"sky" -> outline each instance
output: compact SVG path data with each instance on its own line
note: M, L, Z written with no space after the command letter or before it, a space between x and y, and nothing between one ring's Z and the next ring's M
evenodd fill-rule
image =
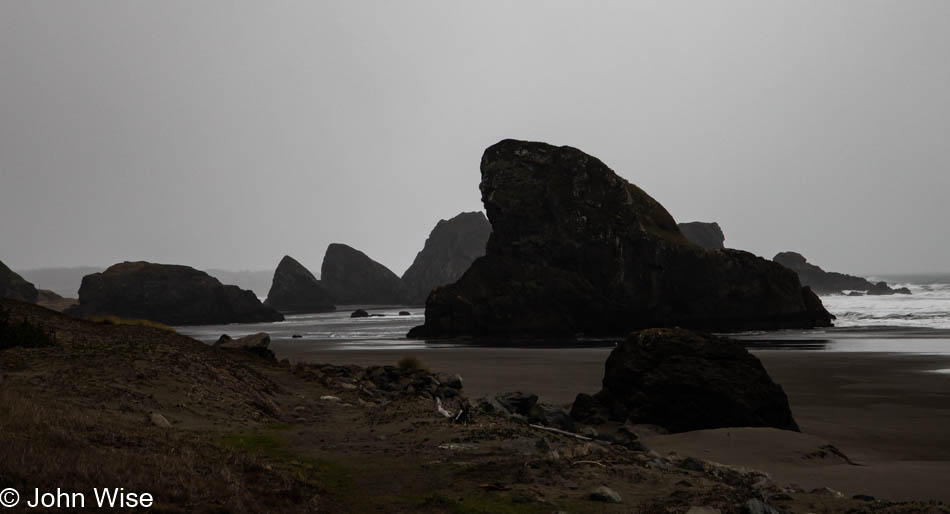
M0 259L14 269L107 264L133 259L223 269L273 269L285 253L317 271L329 242L347 243L402 274L438 220L480 208L478 165L483 149L505 137L575 146L600 159L662 203L678 221L718 221L728 245L771 258L777 251L796 250L828 270L870 273L950 270L950 142L950 2L942 1L555 1L166 1L7 2L0 2Z

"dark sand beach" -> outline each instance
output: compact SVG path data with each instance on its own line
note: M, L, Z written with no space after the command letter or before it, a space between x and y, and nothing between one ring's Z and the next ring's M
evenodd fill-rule
M950 367L950 357L885 353L857 352L766 351L755 351L775 381L783 385L803 434L770 429L729 429L701 431L647 438L646 445L661 453L676 451L681 456L693 455L708 460L767 471L779 482L794 483L808 490L827 486L846 495L867 494L886 499L932 499L950 502L950 492L941 478L950 475L950 375L931 371ZM518 390L539 394L542 402L566 404L578 393L598 391L608 349L446 348L360 351L303 349L302 345L274 343L279 358L341 364L390 364L407 355L417 357L433 369L461 374L467 394L473 398L496 392ZM814 447L828 444L840 450L852 463L833 453L814 455Z

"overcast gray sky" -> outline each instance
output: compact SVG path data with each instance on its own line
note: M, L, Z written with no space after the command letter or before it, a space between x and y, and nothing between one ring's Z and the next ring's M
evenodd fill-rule
M862 272L950 270L950 141L950 2L943 1L545 2L431 1L179 2L2 0L0 14L0 259L15 269L114 262L135 259L229 269L270 269L287 253L317 271L328 242L348 243L402 274L438 219L480 208L478 159L485 147L507 137L575 146L597 157L661 202L678 221L716 220L724 227L728 245L770 257L779 250L796 249L827 269Z

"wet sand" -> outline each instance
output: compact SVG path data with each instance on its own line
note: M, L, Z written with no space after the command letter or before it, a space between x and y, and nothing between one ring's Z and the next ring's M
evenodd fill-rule
M866 494L889 499L936 499L950 502L950 490L945 485L950 478L950 375L927 371L950 368L950 357L861 352L755 351L775 381L783 385L803 434L764 429L726 429L655 437L647 440L647 445L660 452L674 451L708 460L764 470L781 482L795 483L807 489L828 486L849 495ZM276 340L273 346L279 358L341 364L393 364L405 355L417 357L433 369L461 374L468 395L474 398L495 392L519 390L538 394L544 403L569 404L577 393L598 391L608 349L440 348L418 350L372 351L318 350ZM833 444L858 465L852 465L837 457L808 455L824 444Z

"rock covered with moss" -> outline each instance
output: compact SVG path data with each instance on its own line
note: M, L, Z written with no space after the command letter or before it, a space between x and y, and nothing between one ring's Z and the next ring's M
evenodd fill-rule
M722 330L771 329L830 325L831 317L811 290L802 287L795 273L778 264L739 250L708 251L687 241L668 212L645 192L617 175L601 161L574 148L507 139L485 150L481 165L481 194L492 229L484 256L476 260L458 282L434 290L427 300L425 325L412 330L409 337L447 337L461 335L526 337L625 334L635 329L660 326L677 326Z

